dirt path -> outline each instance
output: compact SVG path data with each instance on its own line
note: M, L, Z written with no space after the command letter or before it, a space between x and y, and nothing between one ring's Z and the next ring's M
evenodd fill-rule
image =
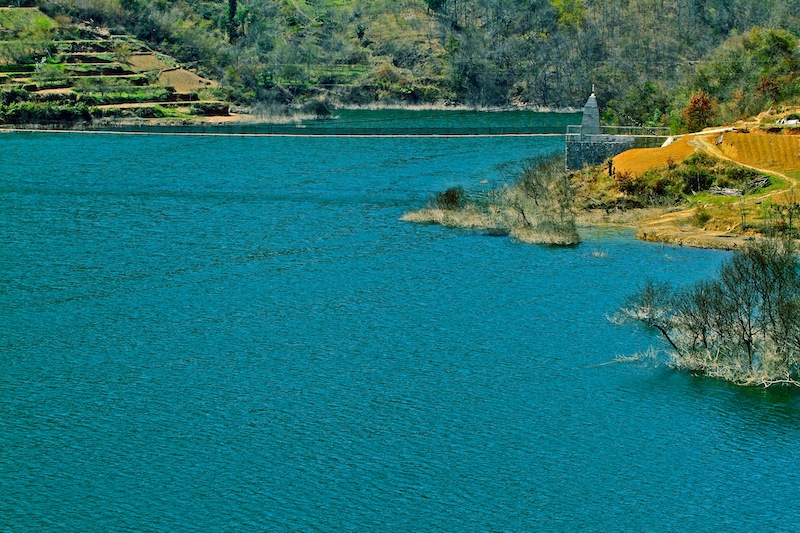
M798 186L798 181L794 178L786 174L776 170L751 165L729 157L717 148L716 144L709 141L709 135L699 135L690 142L716 158L723 159L741 166L752 169L761 173L778 177L786 182L793 188ZM773 191L762 195L751 196L751 198L767 198L784 191ZM724 135L724 133L719 134Z
M709 230L698 227L696 221L700 208L695 207L685 210L666 213L656 217L644 220L637 228L637 236L645 240L705 248L728 249L735 249L742 246L751 236L741 234L741 223L733 224L723 230ZM735 130L734 128L721 128L692 135L690 144L713 156L756 171L768 175L779 178L793 188L798 186L798 180L782 172L772 169L751 165L728 156L717 147L719 136ZM751 206L762 202L766 199L785 193L785 189L747 196L745 206Z

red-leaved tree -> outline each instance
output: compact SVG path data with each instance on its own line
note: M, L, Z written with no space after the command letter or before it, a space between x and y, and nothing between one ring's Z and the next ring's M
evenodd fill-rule
M713 124L713 120L717 113L718 104L702 90L695 93L691 96L690 100L682 114L689 132L698 131Z

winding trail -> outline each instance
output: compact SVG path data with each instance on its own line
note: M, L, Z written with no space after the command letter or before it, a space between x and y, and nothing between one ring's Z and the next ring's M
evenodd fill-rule
M761 173L778 177L788 183L791 188L797 187L799 183L797 179L777 170L764 167L755 166L730 157L721 151L715 143L710 142L709 136L718 133L723 136L725 132L732 132L737 130L734 128L728 128L721 131L705 132L696 136L690 143L713 156L720 159L726 160L743 167L749 168ZM774 191L760 195L751 196L751 198L766 198L785 191L785 189Z
M649 241L708 248L726 249L730 250L740 247L753 236L741 234L742 223L731 223L727 228L720 230L705 229L697 226L695 220L701 208L697 206L691 208L666 213L643 221L637 229L637 237ZM732 157L725 153L718 146L719 138L727 133L741 131L733 126L689 134L692 138L689 144L714 157L778 178L788 185L782 189L747 196L739 202L727 205L730 211L742 211L762 203L769 198L774 198L800 185L798 179L776 169L754 165Z

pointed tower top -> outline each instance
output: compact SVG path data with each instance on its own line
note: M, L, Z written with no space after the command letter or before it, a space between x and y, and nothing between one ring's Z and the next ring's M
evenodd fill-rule
M583 115L581 133L583 135L598 135L601 133L599 112L598 105L594 92L589 96L583 109Z

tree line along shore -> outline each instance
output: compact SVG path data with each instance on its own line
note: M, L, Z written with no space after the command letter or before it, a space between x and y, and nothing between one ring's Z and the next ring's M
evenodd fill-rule
M26 85L45 87L49 104L58 100L56 89L86 94L87 107L118 105L106 114L168 114L177 107L186 116L222 113L209 102L221 102L274 117L319 101L331 106L413 105L463 105L486 108L511 105L553 109L579 108L593 83L599 88L604 124L668 126L674 134L754 116L776 105L797 103L800 84L794 75L799 65L797 48L800 14L796 3L773 0L697 1L607 0L592 3L557 0L294 0L209 0L201 3L146 0L18 0L17 7L0 12L0 67L23 67L37 78ZM170 68L144 58L148 50L183 72L166 75ZM193 107L177 105L181 97L207 103ZM161 105L137 107L146 98ZM31 102L45 98L38 89ZM188 72L199 76L191 87ZM17 105L23 94L10 97ZM172 86L176 94L162 93Z

